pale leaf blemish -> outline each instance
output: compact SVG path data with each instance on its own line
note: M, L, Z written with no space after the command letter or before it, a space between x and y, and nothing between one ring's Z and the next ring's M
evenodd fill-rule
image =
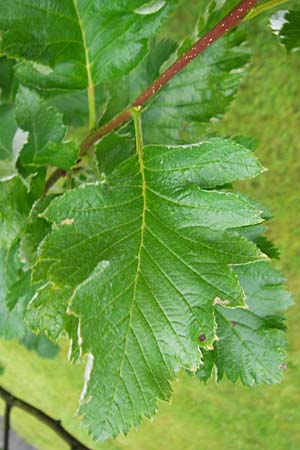
M43 64L37 63L33 63L33 66L36 71L45 76L50 75L53 71L53 69L49 66Z
M141 15L148 15L156 13L162 9L165 6L166 2L165 0L153 0L153 1L146 3L139 8L135 9L135 11L134 12Z
M63 220L59 223L62 225L70 225L74 224L75 220L72 218L67 218Z
M222 300L218 297L215 297L213 304L216 305L226 306L230 304L231 303L227 300Z

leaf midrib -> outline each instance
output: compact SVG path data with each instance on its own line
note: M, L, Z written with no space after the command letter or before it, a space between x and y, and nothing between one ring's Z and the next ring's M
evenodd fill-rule
M145 173L145 168L143 156L143 147L141 141L139 146L139 143L137 139L136 151L138 158L139 166L139 170L141 177L141 186L143 202L142 210L141 223L141 228L140 241L138 250L137 255L137 266L134 280L133 285L133 292L128 319L128 324L124 344L124 349L116 382L115 388L113 394L111 398L111 404L115 401L115 397L119 384L120 380L124 381L121 375L124 363L126 358L129 359L126 351L128 340L129 334L129 330L132 329L131 325L133 309L136 302L136 298L137 288L139 276L141 272L141 257L142 251L144 247L144 235L146 227L146 218L147 204L146 197L147 189ZM149 410L149 405L147 401L146 403ZM106 420L108 422L108 416Z

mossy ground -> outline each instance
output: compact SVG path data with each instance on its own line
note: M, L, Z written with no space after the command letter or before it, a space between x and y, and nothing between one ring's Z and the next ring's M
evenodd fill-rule
M158 448L169 450L300 450L300 313L299 304L300 282L299 272L300 254L300 204L299 200L300 184L300 53L288 55L267 28L265 17L248 24L250 41L254 55L248 75L237 98L222 124L214 125L212 130L221 135L237 134L256 137L259 142L257 155L269 171L254 181L242 183L239 188L264 204L273 212L275 217L270 224L269 234L280 250L282 256L279 266L288 278L288 285L294 295L295 305L287 315L289 347L288 352L288 369L281 385L249 389L239 385L233 386L226 381L217 386L213 380L206 387L196 380L184 375L174 385L174 394L171 405L160 403L158 415L151 421L146 419L138 431L132 431L127 437L95 445L79 427L79 419L74 418L83 378L83 367L70 367L66 361L66 346L63 342L60 356L53 360L42 360L15 342L0 341L1 361L7 369L0 382L8 389L62 421L65 427L93 448L108 450L151 450ZM27 415L16 410L13 413L13 428L39 450L63 450L68 448L49 429ZM197 9L197 2L188 10L186 0L182 4L180 20L173 20L173 34L184 34L183 23L186 28Z

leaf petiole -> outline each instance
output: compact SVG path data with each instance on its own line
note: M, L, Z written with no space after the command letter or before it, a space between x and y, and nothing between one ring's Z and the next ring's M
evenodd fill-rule
M136 106L131 108L130 107L130 112L133 118L135 131L136 144L136 148L139 159L143 157L143 135L142 131L141 114L141 106Z

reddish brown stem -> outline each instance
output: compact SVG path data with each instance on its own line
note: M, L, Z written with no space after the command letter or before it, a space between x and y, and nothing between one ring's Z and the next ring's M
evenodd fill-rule
M214 42L222 36L229 30L238 25L257 2L259 0L242 0L237 6L210 31L206 35L201 38L174 63L149 86L127 109L116 116L109 122L88 136L83 141L80 146L80 155L85 154L93 144L94 144L102 137L117 128L125 122L130 119L131 115L129 109L135 106L141 106L157 93L164 85ZM55 181L59 178L57 170L52 176ZM49 183L49 178L47 185L47 190L51 187L53 183Z

